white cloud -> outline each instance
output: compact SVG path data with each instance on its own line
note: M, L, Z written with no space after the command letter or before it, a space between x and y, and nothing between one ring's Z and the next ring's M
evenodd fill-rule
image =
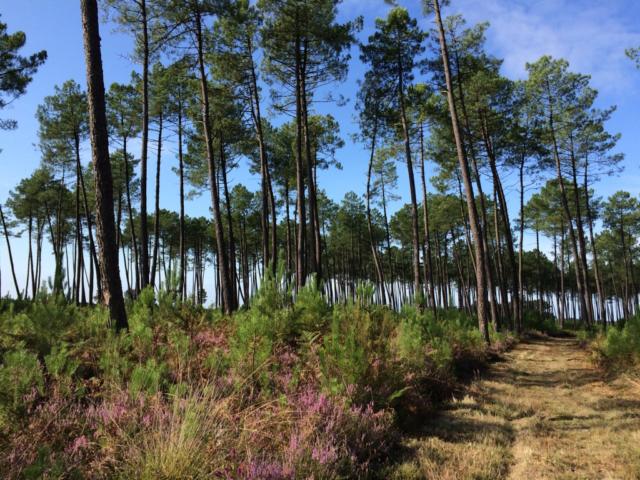
M504 60L504 74L521 79L525 74L525 64L536 60L545 54L568 59L572 70L592 75L594 87L611 93L637 85L637 73L624 53L625 48L640 44L640 32L636 21L640 16L640 3L633 0L609 0L605 2L594 0L457 0L446 13L460 12L471 23L488 20L491 24L488 34L488 50Z

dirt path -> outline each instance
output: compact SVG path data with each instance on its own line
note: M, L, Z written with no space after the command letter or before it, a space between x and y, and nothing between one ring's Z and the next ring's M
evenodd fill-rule
M629 378L622 378L609 382L590 364L587 353L579 348L575 340L542 338L525 341L506 355L506 361L493 365L488 375L473 384L464 398L457 399L417 436L406 441L408 452L407 460L395 469L390 477L400 479L503 479L526 480L559 479L640 479L640 385Z

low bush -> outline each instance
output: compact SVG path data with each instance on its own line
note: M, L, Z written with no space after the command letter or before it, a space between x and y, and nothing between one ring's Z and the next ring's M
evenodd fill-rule
M536 310L526 309L523 314L523 323L526 330L538 332L549 335L557 335L561 333L561 329L556 320L555 317L547 313L541 313Z
M406 419L430 412L437 401L448 397L458 377L482 367L489 351L472 318L457 311L430 312L408 307L399 312L371 304L371 286L360 284L355 302L328 306L315 280L293 295L283 274L267 275L249 308L228 316L146 289L128 306L130 330L116 334L108 325L108 316L102 308L74 307L45 296L37 303L19 308L5 305L0 317L0 469L6 478L271 478L369 478L395 445L398 429ZM495 345L507 345L510 339L501 333L491 334Z
M592 344L596 360L608 369L615 370L634 368L640 366L640 316L634 316L627 320L622 326L618 325L611 325L606 331L598 334Z

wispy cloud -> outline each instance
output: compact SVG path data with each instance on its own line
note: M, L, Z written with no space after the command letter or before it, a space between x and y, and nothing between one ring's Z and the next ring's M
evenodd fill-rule
M525 64L547 54L569 60L572 70L592 75L593 83L597 89L611 93L637 85L637 73L624 53L625 48L640 44L640 28L636 20L640 17L640 2L634 0L551 0L457 0L447 13L460 12L471 23L488 20L492 25L488 36L488 45L491 52L504 59L504 73L510 76L520 78L525 75Z

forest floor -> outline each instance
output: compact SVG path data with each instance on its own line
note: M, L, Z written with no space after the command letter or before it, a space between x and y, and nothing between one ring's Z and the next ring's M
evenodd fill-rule
M433 419L404 441L406 457L388 474L391 479L512 479L516 480L569 479L640 479L640 383L629 377L608 378L592 364L586 351L572 338L535 337L524 341L504 356L504 360L493 364L488 371Z

